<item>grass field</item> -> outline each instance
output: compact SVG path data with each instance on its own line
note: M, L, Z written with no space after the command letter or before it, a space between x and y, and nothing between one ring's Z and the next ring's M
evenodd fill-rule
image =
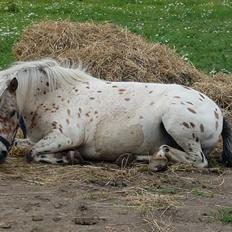
M4 68L12 62L14 58L11 54L11 47L19 37L23 29L34 22L47 19L61 20L66 19L73 21L108 21L126 27L133 32L140 34L150 41L163 43L176 50L178 54L189 60L193 65L207 73L214 71L219 71L232 72L232 19L231 15L232 7L232 2L229 0L203 0L199 1L195 0L187 0L183 1L171 0L84 0L75 1L59 0L52 1L44 0L0 0L0 14L1 18L0 23L0 69Z

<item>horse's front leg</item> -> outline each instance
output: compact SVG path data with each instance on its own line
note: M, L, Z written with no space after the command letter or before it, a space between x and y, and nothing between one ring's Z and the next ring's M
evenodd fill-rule
M51 153L39 154L34 157L34 161L43 163L58 164L64 164L73 165L80 164L82 165L89 164L89 162L85 161L77 150L71 150L69 151L59 152L55 153Z
M53 131L43 138L33 146L30 152L27 156L27 159L30 161L34 160L43 162L41 161L52 163L67 163L72 162L69 158L69 153L66 158L66 155L65 150L69 150L71 151L73 147L78 145L77 141L75 141L75 145L74 145L74 141L72 141L72 139L57 131ZM70 157L73 157L75 160L78 155L77 151L74 155L70 153ZM60 161L63 160L62 162Z

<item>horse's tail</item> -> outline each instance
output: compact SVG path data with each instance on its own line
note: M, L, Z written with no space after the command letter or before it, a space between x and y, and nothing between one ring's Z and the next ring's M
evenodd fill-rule
M232 131L229 124L226 120L227 119L223 118L223 128L221 133L223 140L223 146L222 159L223 163L230 167L232 167Z

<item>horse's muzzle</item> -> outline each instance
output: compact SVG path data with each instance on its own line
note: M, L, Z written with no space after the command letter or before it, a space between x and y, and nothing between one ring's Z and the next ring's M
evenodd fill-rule
M6 159L7 155L8 152L4 150L3 149L0 153L0 164L4 163Z

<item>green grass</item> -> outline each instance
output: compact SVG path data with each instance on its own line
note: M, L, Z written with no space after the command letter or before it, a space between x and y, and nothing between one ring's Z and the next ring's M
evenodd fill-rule
M213 197L213 193L208 191L204 191L200 189L196 188L193 188L191 192L193 195L199 197L197 196L202 197L207 197L212 198Z
M220 221L225 224L232 223L232 208L230 207L226 207L224 208L220 208L216 214L215 213L215 218L219 220Z
M163 43L176 50L179 54L187 59L191 62L198 68L206 72L222 70L232 72L232 19L231 15L232 7L232 2L229 0L183 0L181 1L173 0L81 0L71 1L65 0L54 0L50 1L42 0L0 0L0 69L11 63L14 59L11 53L11 47L19 37L24 28L34 22L46 19L50 19L59 20L68 19L72 21L108 21L127 28L132 31L143 36L150 41Z

